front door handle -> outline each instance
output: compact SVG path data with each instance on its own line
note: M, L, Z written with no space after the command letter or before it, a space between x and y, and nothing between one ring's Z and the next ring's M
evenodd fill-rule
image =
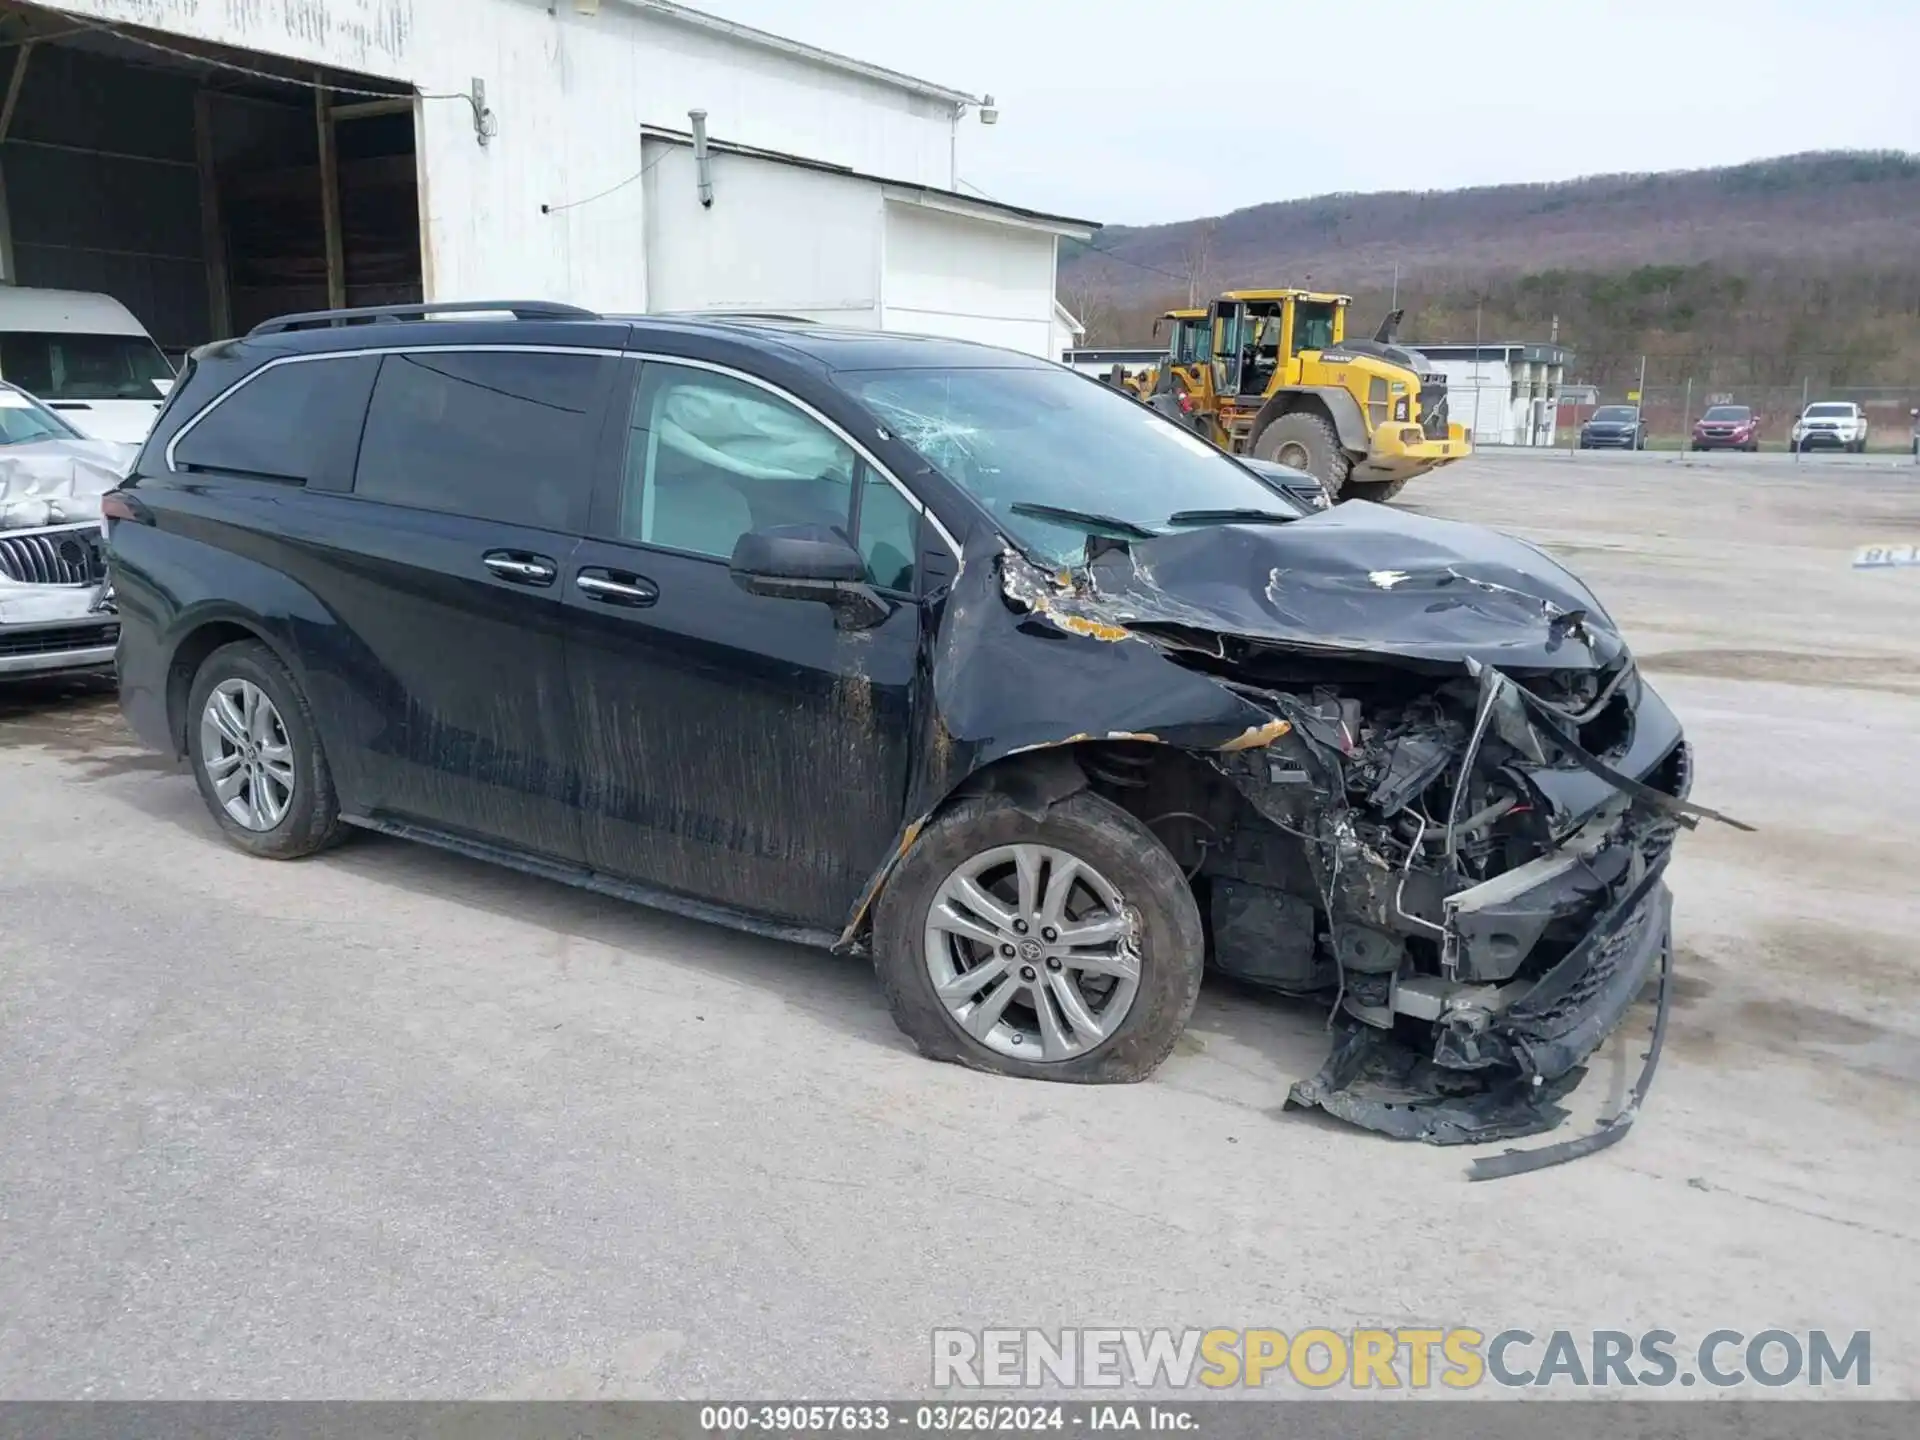
M544 587L552 584L557 574L557 566L551 559L533 553L507 550L495 550L483 555L483 563L495 576L512 583L531 586Z
M585 570L576 575L576 587L590 598L605 604L632 607L651 606L658 598L658 588L643 577L626 573L601 570Z

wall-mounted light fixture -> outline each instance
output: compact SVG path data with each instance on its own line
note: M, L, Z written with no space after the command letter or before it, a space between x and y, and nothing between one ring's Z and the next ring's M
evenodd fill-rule
M958 173L958 137L961 119L969 108L977 111L982 125L995 125L1001 117L993 96L989 94L977 99L965 99L956 104L952 112L950 135L950 186L957 189L961 182Z

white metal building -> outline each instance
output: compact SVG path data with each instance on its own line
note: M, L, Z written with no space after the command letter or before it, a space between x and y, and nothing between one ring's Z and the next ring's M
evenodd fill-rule
M1522 342L1485 342L1477 346L1405 342L1429 360L1432 369L1447 378L1449 420L1467 427L1474 445L1553 445L1559 394L1573 352L1560 345Z
M123 300L172 351L292 309L419 299L543 298L615 312L728 309L797 313L848 324L957 335L1055 356L1054 250L1060 235L1087 238L1096 226L957 193L958 126L989 101L658 0L62 0L57 8L0 0L0 278L15 284L103 291ZM699 110L711 137L697 158L689 113Z
M692 135L648 126L643 141L646 286L652 310L765 310L847 326L946 335L1054 357L1056 246L1061 234L1090 234L1085 226L932 186L873 175L795 155L708 140L705 189Z
M1128 378L1136 378L1164 362L1168 353L1165 346L1157 347L1073 347L1065 351L1061 358L1069 367L1082 373L1104 378L1109 377L1115 366L1119 366Z

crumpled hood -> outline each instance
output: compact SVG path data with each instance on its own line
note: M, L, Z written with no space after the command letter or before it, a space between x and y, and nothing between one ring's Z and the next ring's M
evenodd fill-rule
M1585 585L1535 546L1486 528L1366 503L1350 503L1287 524L1201 526L1101 553L1088 568L1093 606L1119 624L1135 627L1167 626L1239 636L1303 651L1378 654L1454 669L1470 658L1501 668L1588 669L1612 665L1626 650L1612 619Z
M62 438L0 446L0 530L35 528L100 519L100 498L126 475L140 446L120 442Z

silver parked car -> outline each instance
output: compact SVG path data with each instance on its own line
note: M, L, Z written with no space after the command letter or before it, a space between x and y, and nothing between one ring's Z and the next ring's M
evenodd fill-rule
M138 446L87 438L24 390L0 381L0 679L109 668L113 663L119 628L106 571L100 500L128 471Z

